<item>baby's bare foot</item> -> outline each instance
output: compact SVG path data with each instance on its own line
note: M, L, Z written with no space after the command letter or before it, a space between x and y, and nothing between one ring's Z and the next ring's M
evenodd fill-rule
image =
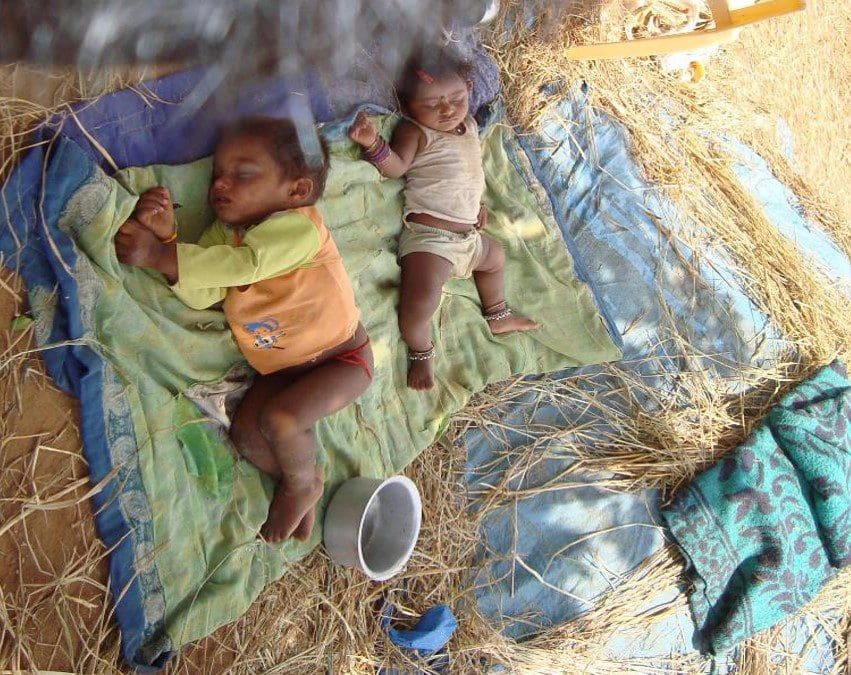
M501 319L488 321L488 325L494 335L504 334L512 332L533 330L539 328L539 324L532 320L522 316L511 314L506 317Z
M428 390L434 388L433 364L433 358L426 360L413 360L409 362L409 368L407 380L408 386L415 390Z
M291 536L304 541L311 535L315 518L315 505L323 493L323 474L320 468L316 467L314 473L300 480L282 479L276 488L266 521L261 529L262 538L271 543L276 543L286 540Z

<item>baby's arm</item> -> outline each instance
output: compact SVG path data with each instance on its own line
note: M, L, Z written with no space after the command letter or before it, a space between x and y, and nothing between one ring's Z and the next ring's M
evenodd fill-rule
M183 286L177 282L180 278L179 249L175 245L175 253L178 263L178 276L173 280L167 278L175 295L186 305L195 309L205 309L219 302L225 298L227 291L226 287L195 288L185 273L183 277ZM197 246L204 248L212 246L226 244L228 240L228 234L222 223L216 222L205 230L197 242Z
M122 226L115 238L116 250L120 262L130 265L155 269L163 274L177 296L189 306L199 309L207 307L224 298L227 288L246 285L285 273L305 264L314 258L321 245L317 229L309 219L299 213L291 212L270 219L246 231L241 247L231 245L232 237L226 227L218 222L206 230L197 244L164 243L146 228L132 218Z
M163 274L169 284L174 284L178 281L179 272L176 242L163 243L146 227L133 218L123 224L115 238L116 254L120 262L131 266L151 268ZM226 288L198 288L182 289L173 285L174 292L186 305L195 309L205 309L224 299L226 292ZM209 227L198 243L203 246L205 237L213 229Z
M483 230L487 227L488 217L488 212L484 204L481 204L477 222L474 226L476 230Z
M397 126L390 143L390 152L388 157L375 165L384 176L397 179L406 173L419 149L421 140L424 140L422 132L416 125L406 120L402 120ZM374 147L381 141L376 125L360 111L349 131L350 138L366 149Z
M226 226L216 223L210 230L220 229L224 235L216 241L199 241L198 245L180 243L177 247L179 270L178 286L185 289L241 286L284 274L304 265L313 259L319 251L321 243L317 228L308 218L298 212L287 212L273 217L247 230L239 246L233 245L233 235Z

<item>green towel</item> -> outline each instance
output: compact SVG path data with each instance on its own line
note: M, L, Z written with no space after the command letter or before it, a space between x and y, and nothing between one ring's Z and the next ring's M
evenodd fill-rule
M133 419L132 427L109 431L128 440L121 452L138 461L142 485L122 497L122 505L144 521L149 508L151 525L141 532L163 592L146 594L146 611L163 629L145 645L149 651L179 647L240 616L266 584L282 576L288 562L305 556L322 539L319 525L308 542L287 541L283 546L269 546L255 537L267 513L273 483L245 461L235 461L228 444L181 393L195 383L217 381L243 360L219 310L191 311L174 296L157 273L118 265L111 237L133 210L138 193L156 184L166 184L183 207L178 213L182 240L194 241L212 219L205 197L210 175L209 158L187 165L123 170L112 179L99 172L69 201L61 222L83 252L74 271L88 297L83 321L109 361L116 404L130 407L115 419ZM438 348L435 393L419 394L406 388L406 352L400 340L396 319L399 273L395 252L401 226L402 180L384 180L347 141L335 141L325 196L319 204L345 261L375 354L375 376L372 386L354 405L320 422L318 432L327 484L318 519L320 524L326 498L343 479L358 475L377 477L398 473L447 428L453 414L486 385L516 374L544 372L620 358L585 284L578 281L544 193L536 184L510 131L494 125L483 141L488 190L485 199L491 214L487 231L506 246L507 297L514 308L544 324L533 334L492 337L482 315L472 280L450 281L432 325ZM384 132L388 132L394 120L383 119Z
M835 361L787 395L772 409L751 436L729 456L697 477L662 513L680 547L692 564L690 573L694 586L689 599L702 651L719 654L791 614L814 597L835 571L851 562L851 385L841 364Z

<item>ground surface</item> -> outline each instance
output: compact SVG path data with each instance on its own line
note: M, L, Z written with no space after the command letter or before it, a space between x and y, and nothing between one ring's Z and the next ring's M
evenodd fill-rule
M3 272L0 290L0 527L0 669L36 668L82 672L106 672L116 667L117 633L110 619L103 548L96 538L86 495L85 465L80 455L76 401L56 391L44 374L37 357L23 353L32 347L31 333L10 331L11 318L27 309L19 283L13 276ZM791 130L800 171L825 203L834 207L847 221L851 215L851 89L847 80L851 65L848 37L851 33L851 17L846 0L811 0L807 13L747 30L732 48L740 66L724 73L709 71L708 77L725 77L730 97L742 97L786 120ZM31 73L2 81L1 94L51 104L68 82ZM213 641L196 653L195 664L208 672L218 671L205 655L216 649Z

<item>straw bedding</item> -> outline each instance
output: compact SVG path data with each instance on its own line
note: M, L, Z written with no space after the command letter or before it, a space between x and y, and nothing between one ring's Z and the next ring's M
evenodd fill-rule
M772 401L835 356L851 357L847 300L775 232L710 138L725 132L751 143L799 196L808 215L827 229L846 252L851 253L848 186L851 170L834 159L847 155L849 94L843 80L851 60L842 42L851 28L842 0L820 0L806 15L745 32L742 41L714 60L708 80L695 87L662 75L650 61L578 63L563 58L566 40L595 39L574 15L555 16L507 37L491 35L490 50L501 66L509 109L518 126L533 127L559 91L542 92L541 84L589 81L592 103L624 123L646 174L694 220L695 250L717 245L731 251L749 274L749 291L790 340L788 358L770 368L736 373L740 396L722 394L727 388L710 369L711 356L691 354L688 345L671 336L679 352L693 365L677 395L666 398L618 370L624 399L642 388L656 397L661 414L648 415L636 404L627 416L606 401L588 400L611 417L614 429L605 448L573 445L583 469L604 467L613 474L609 489L626 491L652 486L672 490L743 439ZM638 609L657 589L680 583L682 566L675 552L667 548L646 562L588 614L522 644L509 642L479 616L463 581L478 543L477 525L488 509L514 497L506 482L494 488L480 511L469 512L463 474L466 449L456 441L470 424L501 430L491 405L533 390L544 401L568 395L563 386L546 379L532 383L517 381L495 385L474 400L442 440L411 465L406 473L420 485L426 506L422 539L404 576L383 584L368 584L360 576L331 565L319 550L264 592L246 616L183 652L169 668L175 672L375 672L376 666L414 666L379 633L376 604L388 598L399 606L401 616L417 614L439 601L455 605L463 621L450 646L454 673L482 672L486 663L504 663L513 673L656 672L648 662L607 660L600 648L616 630L632 625L648 626L683 608L684 595L646 615ZM11 319L26 310L19 279L5 270L0 275L0 468L0 669L48 669L75 672L122 672L107 585L104 547L94 533L85 464L81 454L74 401L56 391L42 370L29 328L10 330ZM58 104L137 83L152 73L131 72L109 77L66 72L39 79L40 93L20 95L22 68L0 69L0 175L26 150L25 130ZM846 620L837 624L824 617L847 613L851 575L843 573L804 612L836 640L838 673L847 665ZM800 672L800 664L784 645L777 628L749 640L739 661L743 673ZM794 164L780 152L775 116L778 111L791 123L801 161ZM708 664L690 655L666 664L676 672L703 672ZM817 84L805 97L792 86L804 69ZM540 450L532 444L514 458L518 468ZM790 40L807 51L796 56L787 48Z

